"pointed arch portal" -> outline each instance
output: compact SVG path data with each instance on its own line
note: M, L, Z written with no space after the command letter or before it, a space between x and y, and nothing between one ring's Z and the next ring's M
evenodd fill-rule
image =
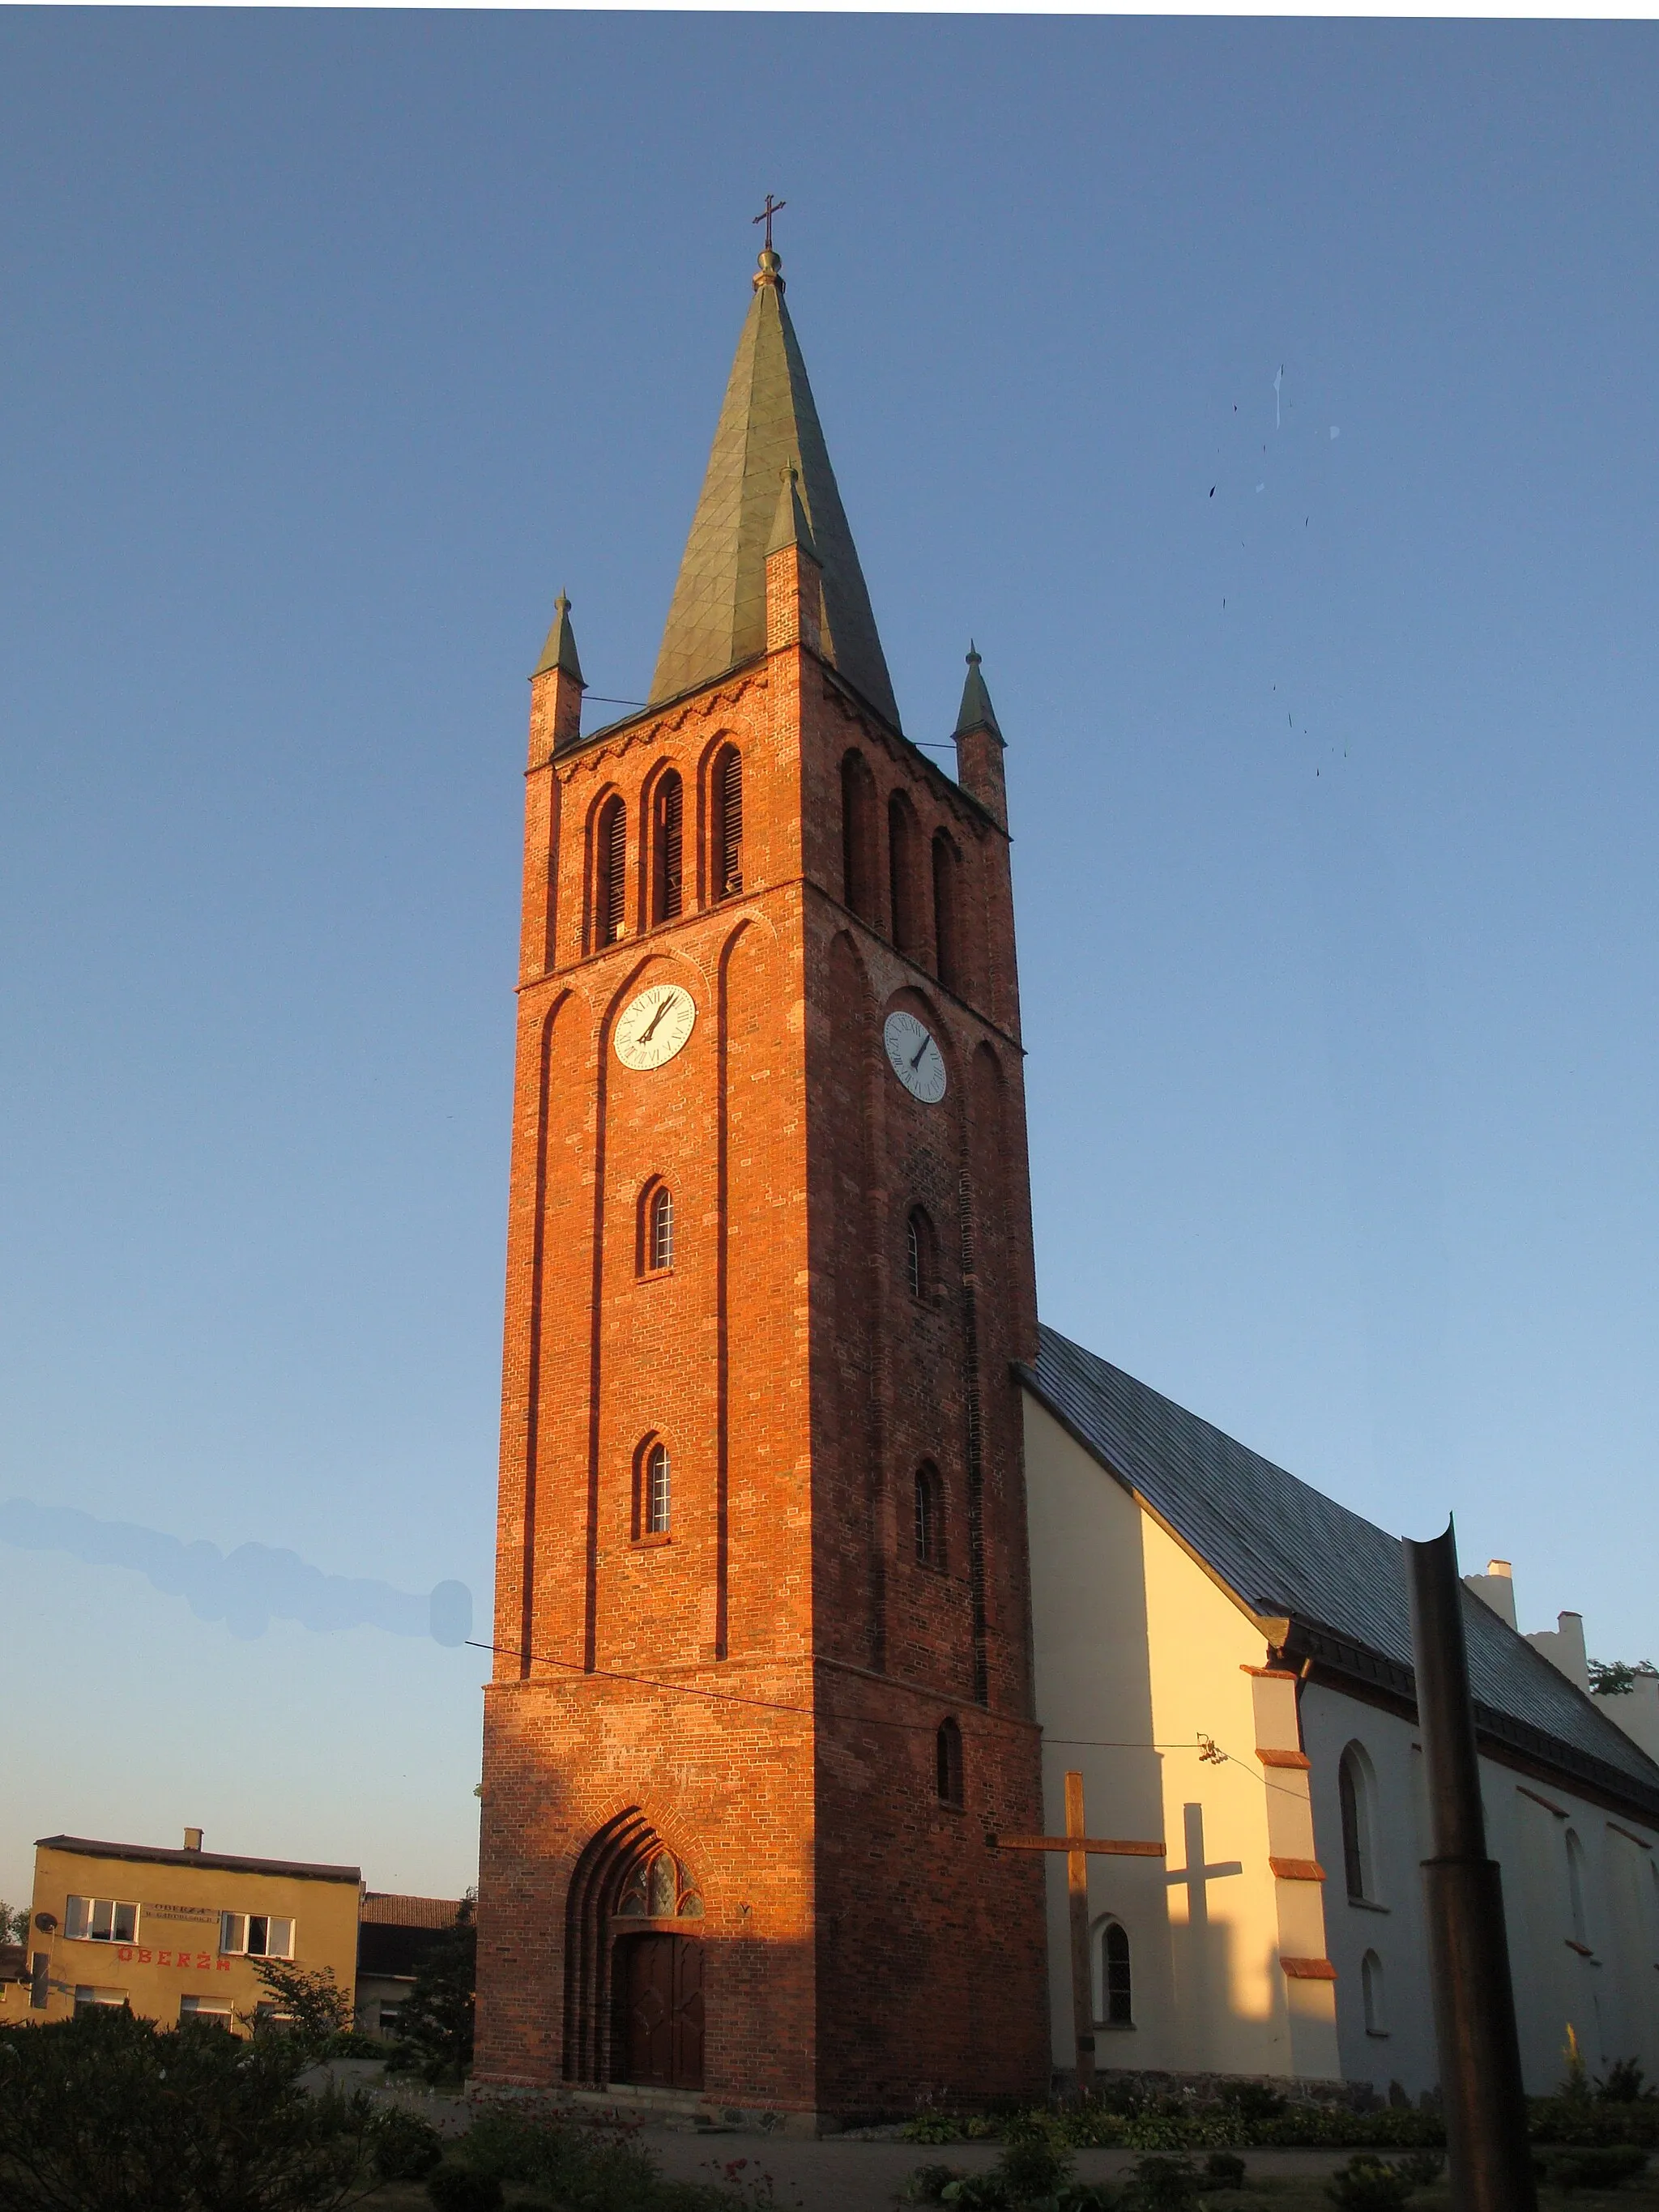
M703 1906L695 1875L667 1847L640 1809L629 1808L597 1832L586 1847L573 1874L567 1902L564 2074L572 2081L601 2085L612 2081L696 2091L703 2087L703 1948L699 1937Z

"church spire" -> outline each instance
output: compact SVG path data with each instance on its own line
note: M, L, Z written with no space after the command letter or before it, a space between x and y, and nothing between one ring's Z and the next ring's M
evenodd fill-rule
M556 613L538 664L532 677L543 675L556 669L573 679L577 686L586 688L576 650L574 631L569 619L571 603L562 591L556 601Z
M897 710L866 587L840 498L798 342L784 301L781 260L769 244L763 251L650 689L652 705L708 682L767 647L766 558L781 515L779 481L792 462L799 474L788 494L800 507L808 546L822 568L823 656L884 719L897 726Z
M955 733L958 739L978 729L988 729L1000 742L1004 742L986 684L981 674L981 659L971 639L967 658L968 669Z

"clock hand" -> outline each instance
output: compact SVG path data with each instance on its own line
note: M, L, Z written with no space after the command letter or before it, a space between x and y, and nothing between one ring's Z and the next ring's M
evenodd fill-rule
M920 1060L933 1041L930 1035L924 1033L922 1042L916 1053L910 1060L908 1064L913 1072L918 1067Z
M655 1028L670 1006L675 1002L672 993L661 1001L651 1021L641 1034L639 1042L642 1044L648 1042Z

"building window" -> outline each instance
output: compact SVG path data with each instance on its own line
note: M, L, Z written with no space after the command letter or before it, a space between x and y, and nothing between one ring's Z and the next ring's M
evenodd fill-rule
M669 1532L671 1521L671 1460L665 1445L659 1441L651 1447L646 1457L644 1474L644 1502L643 1527L647 1534L664 1534Z
M129 2002L128 1993L124 1990L76 1984L74 1993L74 2010L77 2017L88 2011L101 2008L118 2009L126 2008Z
M290 1959L294 1957L295 1921L289 1918L228 1912L222 1912L219 1950L225 1954Z
M179 2019L181 2023L192 2020L204 2021L227 2030L231 2029L233 2016L232 2007L228 2001L214 1997L187 1995L181 1997L179 2004Z
M938 1470L931 1462L925 1462L916 1470L914 1486L915 1555L919 1565L940 1569L945 1565L943 1487Z
M681 776L671 770L658 781L653 804L653 919L659 923L678 918L683 908L683 832L684 794Z
M674 1257L674 1212L672 1191L665 1182L652 1182L641 1195L638 1226L638 1267L641 1273L661 1273L672 1267Z
M957 890L957 855L950 838L942 831L936 834L932 843L932 863L934 923L935 971L941 983L950 989L958 988L960 976Z
M914 878L917 836L913 811L904 793L896 791L890 799L888 811L888 848L892 944L900 951L913 957L917 948L918 931Z
M1584 1881L1584 1856L1582 1843L1575 1831L1568 1829L1565 1835L1572 1942L1587 1954L1590 1950Z
M939 1285L938 1239L930 1217L923 1207L912 1208L906 1221L906 1268L908 1286L912 1297L931 1304L936 1297Z
M716 898L723 898L739 893L744 888L743 851L744 829L742 757L735 747L727 747L718 758L713 780L714 819L713 854Z
M1370 2035L1382 2037L1389 2033L1386 2017L1384 1976L1382 1961L1376 1951L1366 1951L1361 1964L1362 1994L1365 2031Z
M1362 1747L1354 1741L1346 1747L1339 1762L1338 1779L1346 1890L1349 1899L1364 1902L1375 1901L1375 1873L1371 1832L1372 1792L1370 1764Z
M954 1718L947 1717L938 1728L936 1741L936 1781L939 1802L960 1809L964 1803L963 1744L960 1729Z
M626 808L621 797L613 795L602 807L596 827L595 847L594 940L599 948L616 943L624 933L626 910Z
M874 881L873 854L876 797L872 773L860 752L849 750L843 758L841 771L842 822L843 897L847 908L867 922L874 921Z
M1130 1946L1127 1930L1119 1921L1108 1921L1102 1933L1102 1981L1104 2024L1114 2027L1133 2026L1133 1989Z
M140 1910L137 1904L71 1896L67 1899L64 1922L64 1936L70 1939L130 1944L136 1940Z

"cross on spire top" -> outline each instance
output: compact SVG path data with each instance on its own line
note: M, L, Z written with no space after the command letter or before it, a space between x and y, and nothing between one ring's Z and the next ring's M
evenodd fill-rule
M772 222L775 216L787 205L786 202L775 199L769 191L764 209L751 220L756 224L765 222L764 250L769 252L773 250Z

